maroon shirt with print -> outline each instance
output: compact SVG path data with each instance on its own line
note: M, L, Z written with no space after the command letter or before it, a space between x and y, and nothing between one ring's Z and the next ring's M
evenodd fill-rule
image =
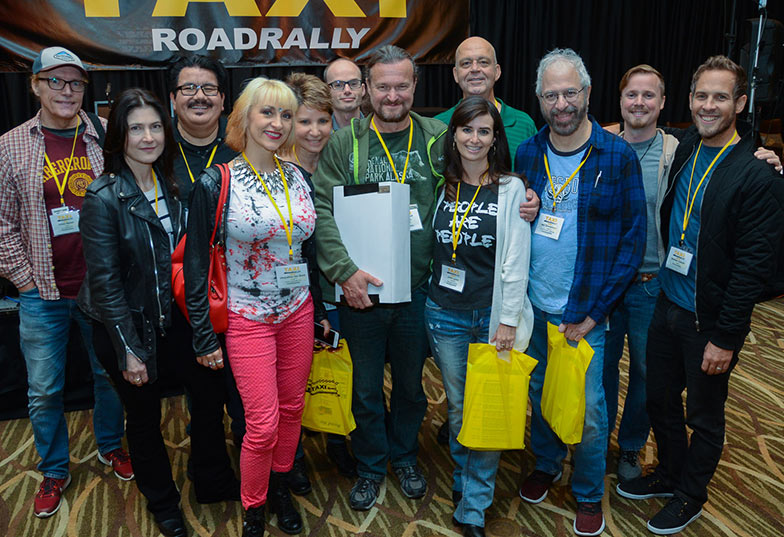
M50 229L52 252L52 261L55 280L61 296L65 298L76 298L85 274L86 266L82 249L81 237L79 231L54 237L50 223ZM74 139L74 129L62 130L51 130L44 127L46 154L52 166L45 162L44 171L44 197L47 215L51 215L51 210L62 206L57 183L64 184ZM91 165L86 153L86 146L83 136L85 130L84 125L80 125L69 172L63 195L65 206L80 211L87 187L95 178ZM57 180L52 175L53 167Z

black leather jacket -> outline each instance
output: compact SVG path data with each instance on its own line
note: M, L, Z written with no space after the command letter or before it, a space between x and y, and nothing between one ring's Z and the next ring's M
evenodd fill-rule
M210 247L209 243L214 225L217 206L222 182L222 178L217 167L213 166L205 170L194 184L189 202L189 212L187 238L184 260L186 303L193 332L193 347L197 356L204 356L218 349L220 345L209 318L209 303L207 295ZM310 284L310 290L314 305L314 315L316 323L326 319L326 311L323 304L316 258L315 234L302 243L303 257L307 260ZM215 241L225 244L226 231L225 225L230 199L230 193L223 211L221 227L216 234ZM307 174L303 174L310 187L311 199L315 193Z
M103 174L88 187L83 204L79 222L87 271L78 299L79 306L86 314L104 324L112 340L118 359L120 370L125 370L126 353L131 352L146 364L150 382L157 378L155 330L164 333L171 324L172 308L176 308L171 295L171 255L169 237L154 210L137 185L129 170L119 174ZM164 194L171 219L174 237L178 241L184 231L184 212L178 198L164 189Z

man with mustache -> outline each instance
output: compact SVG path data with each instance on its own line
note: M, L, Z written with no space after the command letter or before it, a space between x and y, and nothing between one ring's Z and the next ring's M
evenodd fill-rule
M368 510L374 505L390 460L403 492L409 498L422 498L428 485L417 464L417 435L428 404L422 386L422 370L428 347L425 333L424 308L432 255L434 195L443 165L443 123L411 112L417 80L416 64L405 50L387 44L371 53L366 66L365 80L373 111L370 117L352 120L350 126L334 133L322 154L314 178L318 222L316 233L319 266L329 280L341 284L347 304L338 306L340 326L350 348L354 368L352 409L357 425L351 436L359 477L350 493L350 507L357 510ZM348 254L336 226L332 210L333 186L405 180L411 191L411 301L406 303L373 305L368 296L368 285L381 286L382 282L357 267ZM385 426L383 385L385 356L388 348L392 379L389 425ZM334 287L324 289L326 300L334 302Z
M361 112L360 107L366 92L365 84L362 80L362 74L358 65L352 61L344 58L337 58L328 64L324 71L323 78L330 88L333 108L332 120L333 132L348 125L352 119L364 117Z
M724 406L728 393L729 378L750 327L750 319L755 303L781 293L781 245L784 238L784 185L772 167L754 156L754 138L749 126L736 120L747 102L745 70L724 56L713 56L700 66L692 77L689 104L695 127L686 132L676 150L660 212L661 232L665 261L659 273L662 291L656 303L647 340L647 408L657 445L659 464L652 473L617 485L619 495L633 499L668 497L668 503L646 523L649 531L666 536L680 531L701 515L708 487L722 454L725 425ZM685 420L682 392L687 391Z
M560 478L562 461L568 450L542 417L541 400L548 355L547 323L554 323L568 340L575 342L585 338L595 352L585 375L585 413L582 440L575 446L572 490L579 506L573 528L577 535L599 535L605 526L601 505L604 488L605 460L607 449L607 417L602 380L605 336L608 315L636 273L645 250L645 200L639 162L632 148L621 139L604 131L587 113L591 90L591 80L581 58L572 49L556 49L544 56L537 69L536 92L547 124L538 134L521 144L517 152L515 171L524 174L541 199L541 208L533 226L528 293L534 308L534 328L528 353L539 361L531 376L530 389L532 403L531 446L536 458L536 467L521 486L520 497L531 503L539 503L546 498L550 485Z
M173 164L182 205L187 209L192 185L199 177L203 170L213 165L230 162L238 154L225 144L226 117L222 116L228 74L220 60L203 56L179 56L169 68L170 99L174 113L174 137L179 147ZM245 433L244 409L235 384L225 348L223 354L226 359L223 367L225 376L227 412L231 418L231 427L236 447L240 446ZM226 491L216 491L212 497L197 495L199 503L210 503L226 500L239 501L239 487L237 482L232 482ZM203 470L194 468L193 461L189 459L187 473L190 479ZM186 391L190 410L190 394Z
M528 139L536 133L536 127L530 116L524 112L513 108L496 97L494 93L494 86L501 76L501 68L497 61L495 50L491 43L480 37L474 36L466 39L457 48L455 54L455 65L453 69L453 76L462 91L462 99L472 95L479 95L494 103L502 118L511 156L513 166L517 148L522 141ZM448 124L457 105L439 114L434 117Z
M175 115L174 126L174 135L178 145L177 157L175 161L175 172L183 206L187 209L192 183L197 180L202 171L212 165L231 161L237 153L224 144L225 135L226 117L222 116L227 80L227 73L222 63L218 60L204 56L180 56L170 67L169 74L170 98Z
M104 165L102 147L105 121L82 110L84 93L89 83L87 73L80 59L72 52L59 46L43 49L33 63L31 89L42 105L37 115L0 137L0 275L10 280L19 291L19 337L27 369L29 413L36 449L41 459L37 467L43 478L33 501L34 516L41 518L50 517L60 508L63 490L70 484L68 434L63 405L67 345L72 321L78 324L93 373L95 402L93 421L100 461L112 467L121 480L133 480L134 474L129 456L121 446L124 429L123 408L107 372L98 361L92 346L92 327L75 302L86 272L78 225L81 208L88 185L102 173Z

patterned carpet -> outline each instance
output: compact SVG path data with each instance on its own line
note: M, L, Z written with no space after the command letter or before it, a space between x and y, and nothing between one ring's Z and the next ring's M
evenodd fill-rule
M784 328L784 300L760 305L755 312L752 330L731 381L726 444L720 465L709 491L710 499L701 518L681 534L689 537L708 536L770 537L784 534ZM35 468L37 457L28 420L0 421L0 536L27 537L158 536L135 485L119 481L96 457L90 411L68 413L67 418L71 439L71 469L73 478L60 511L50 519L38 520L32 516L32 499L41 479ZM387 478L376 507L362 514L349 509L347 498L352 482L339 476L328 462L322 435L306 436L304 444L315 487L307 497L296 499L306 522L302 536L323 537L361 536L366 537L459 537L459 531L451 525L451 466L447 449L436 443L436 433L445 416L445 404L438 369L428 360L424 381L430 404L420 435L420 464L428 476L430 488L424 499L415 502L402 497L394 477ZM523 503L516 493L521 474L526 474L532 464L531 452L509 452L503 456L498 477L494 504L487 514L487 535L494 537L529 536L571 536L575 502L569 490L570 466L566 464L563 478L552 488L545 502L535 506ZM185 474L189 440L185 433L186 415L182 396L166 400L162 427L170 450L176 480L183 494L183 510L194 536L240 536L241 508L238 502L204 506L197 503ZM615 475L608 472L603 503L607 524L604 536L646 536L645 522L662 504L661 500L634 502L619 497L614 489ZM655 463L655 448L651 441L643 452L643 464ZM268 525L269 535L284 536L273 520ZM617 444L613 436L610 471L614 472ZM239 453L232 445L230 452L235 462Z

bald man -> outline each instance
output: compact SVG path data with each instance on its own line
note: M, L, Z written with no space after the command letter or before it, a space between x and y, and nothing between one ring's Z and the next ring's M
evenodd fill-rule
M453 71L455 81L460 87L463 93L462 98L474 95L480 95L494 103L502 118L508 142L513 168L516 151L521 142L533 136L536 132L535 124L529 115L522 111L513 108L497 98L494 93L494 86L501 76L501 68L497 61L495 50L491 43L480 37L475 36L464 40L458 47L455 54L455 64ZM448 124L457 105L436 116L436 118Z

